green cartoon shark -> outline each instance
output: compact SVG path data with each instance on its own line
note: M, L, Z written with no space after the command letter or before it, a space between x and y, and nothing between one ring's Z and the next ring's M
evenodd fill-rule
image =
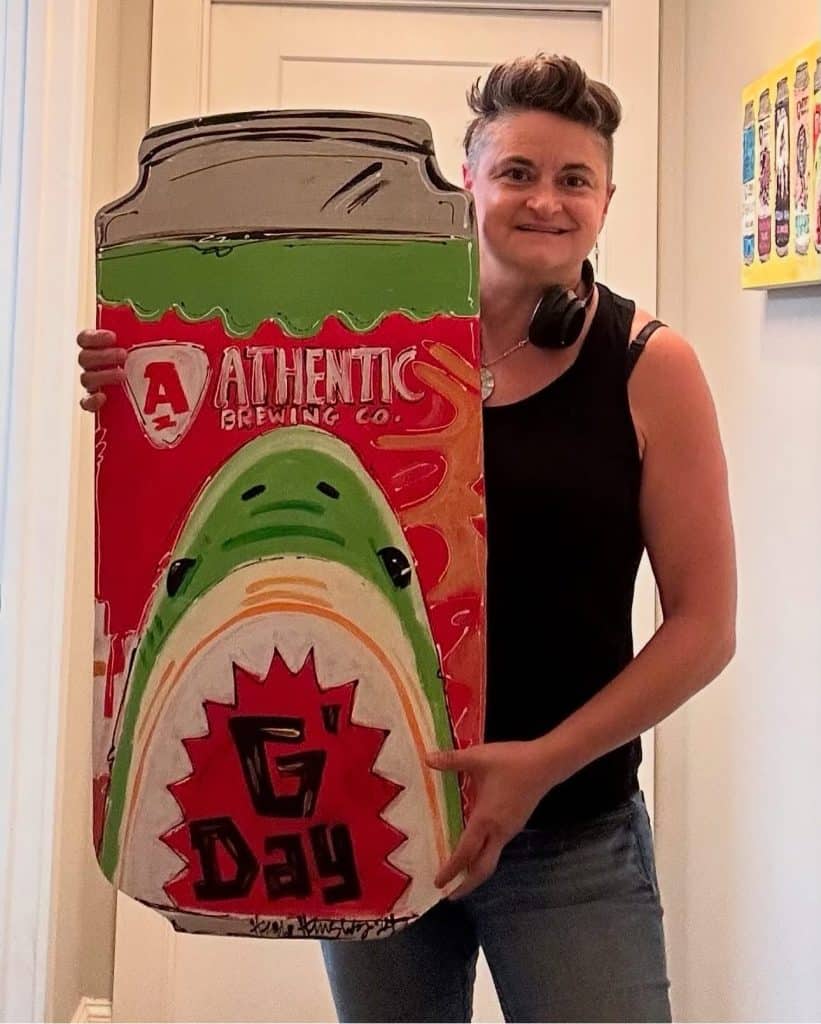
M382 770L405 788L388 820L409 836L400 868L427 876L425 901L432 902L431 879L454 846L462 827L461 801L456 774L435 772L424 765L424 750L454 746L439 660L411 552L388 502L347 443L320 429L304 426L274 430L245 444L203 488L174 547L167 572L155 591L132 663L117 726L100 862L105 874L137 898L162 903L163 870L151 868L163 830L172 825L166 789L187 767L168 763L168 757L180 757L181 738L201 733L202 700L216 697L208 680L230 676L230 663L267 665L273 647L296 664L312 649L321 686L359 679L354 713L389 732Z

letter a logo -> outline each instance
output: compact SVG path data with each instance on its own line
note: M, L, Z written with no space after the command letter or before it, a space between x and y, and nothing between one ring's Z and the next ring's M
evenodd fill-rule
M124 366L128 387L128 392L147 437L152 444L160 448L170 448L178 443L190 427L202 401L210 371L207 355L203 349L191 344L163 342L136 347L129 352Z

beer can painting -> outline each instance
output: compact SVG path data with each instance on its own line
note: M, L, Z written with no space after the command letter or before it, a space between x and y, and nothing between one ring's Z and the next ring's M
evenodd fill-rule
M270 937L377 938L404 928L446 894L433 881L460 836L468 799L455 775L427 768L425 753L481 742L484 718L484 530L476 240L471 197L441 177L428 124L414 117L338 111L264 111L204 118L154 128L142 139L137 186L96 216L98 326L115 331L126 353L125 380L98 413L96 440L96 624L94 734L94 839L100 865L115 887L164 914L179 931Z
M816 60L814 77L813 126L813 176L815 184L815 190L813 220L813 240L816 253L821 254L821 52Z
M745 264L750 265L754 261L756 216L755 181L755 141L754 104L751 100L745 107L743 126L742 171L742 251Z
M821 283L821 228L821 166L818 141L819 109L818 101L821 61L821 41L817 41L749 84L741 93L742 144L741 257L740 266L742 287L754 289L796 286ZM751 205L749 193L751 162L757 172L755 244L750 244Z
M776 179L775 198L775 232L776 252L782 258L788 254L791 234L790 228L791 192L791 142L789 90L788 81L785 76L778 83L776 91L775 116L775 175Z
M795 252L802 256L807 254L810 243L810 197L813 159L812 144L812 123L810 105L811 94L808 61L800 64L796 71L794 80L795 128L793 182L794 193L793 212L794 218Z
M757 222L758 254L761 262L767 262L772 248L772 209L771 204L772 184L771 119L770 90L765 88L759 97L758 110L759 138L758 153L758 218Z

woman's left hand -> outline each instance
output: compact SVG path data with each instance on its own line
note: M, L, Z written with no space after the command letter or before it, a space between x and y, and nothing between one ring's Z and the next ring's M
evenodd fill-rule
M449 898L456 899L466 895L491 876L495 869L502 849L523 828L540 799L559 780L550 780L544 749L535 741L480 744L460 750L430 752L427 756L427 765L438 770L463 772L470 776L474 795L473 808L470 817L451 857L441 868L435 880L436 887L442 888L463 871L467 872L462 882Z

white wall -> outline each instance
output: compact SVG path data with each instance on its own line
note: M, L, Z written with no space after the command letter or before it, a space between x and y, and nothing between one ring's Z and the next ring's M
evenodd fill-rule
M818 0L665 0L663 20L661 291L659 312L680 327L696 346L716 399L728 459L738 547L740 591L737 656L722 677L661 729L657 759L658 842L675 1010L680 1020L818 1020L821 1016L821 647L821 287L767 294L744 292L739 287L740 149L740 97L743 86L820 35ZM687 57L683 78L675 60L682 49Z
M49 1020L71 1020L81 997L112 998L115 895L94 859L91 825L91 673L93 642L93 417L74 406L71 511L73 541L68 558L71 576L66 613L66 656L60 723L60 752L54 870L49 1012ZM94 326L93 213L104 203L128 190L135 183L137 147L147 124L150 53L151 0L98 0L94 54L93 94L89 96L92 125L87 154L89 181L85 238L81 255L83 279L83 326ZM73 326L68 324L60 344L73 345Z

